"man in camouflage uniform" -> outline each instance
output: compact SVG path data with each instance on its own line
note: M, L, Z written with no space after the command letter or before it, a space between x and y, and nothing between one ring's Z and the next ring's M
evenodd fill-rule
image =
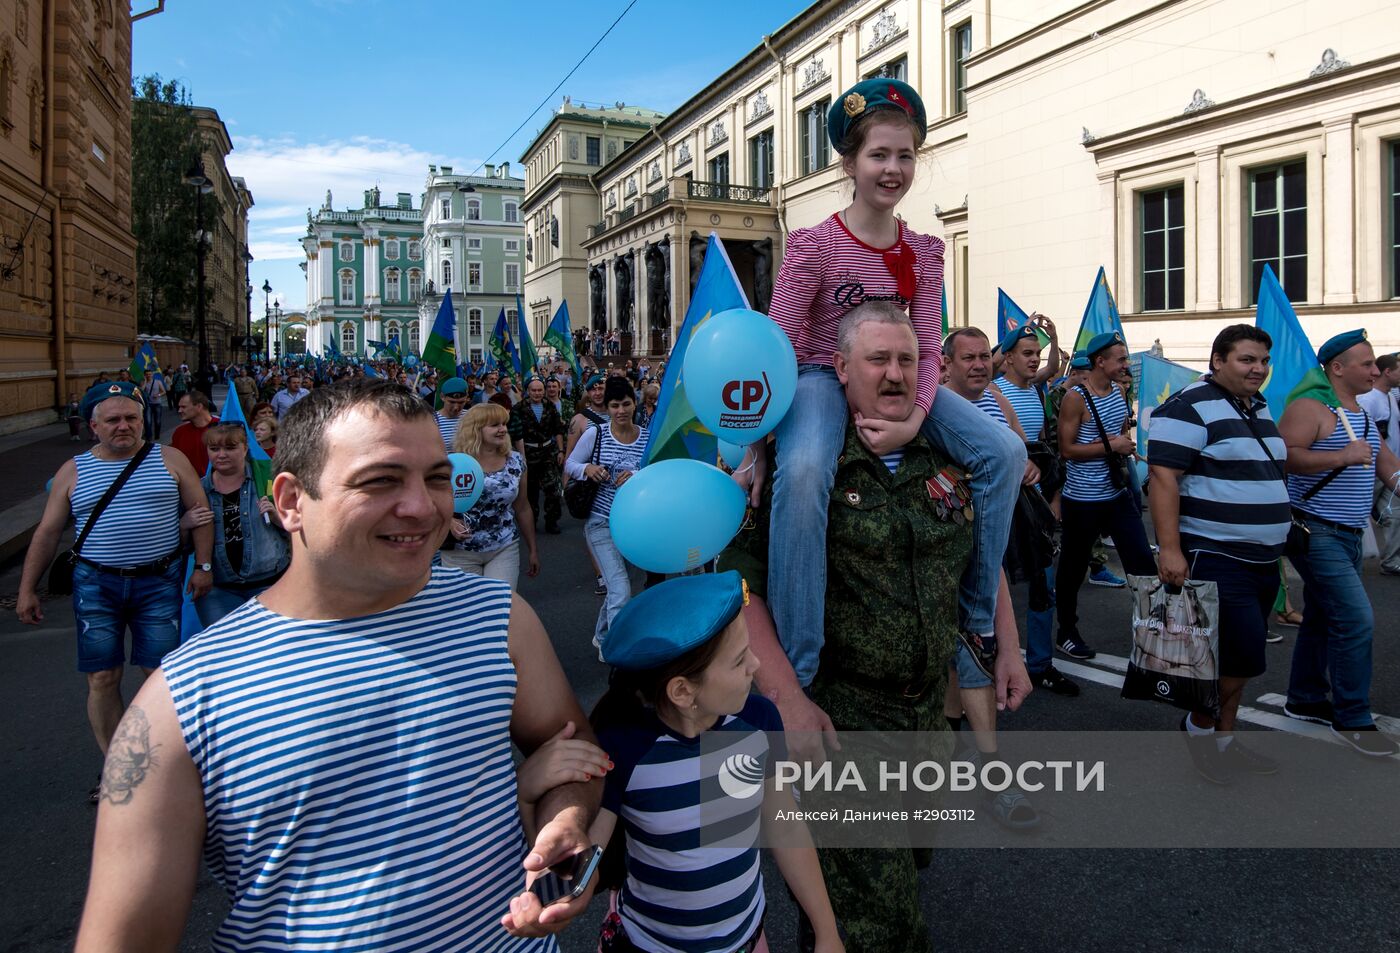
M908 737L861 735L861 775L875 777L866 761L948 761L953 738L942 712L948 671L958 639L958 584L971 552L971 532L960 502L954 511L949 495L928 485L941 475L956 481L962 476L921 436L885 459L867 449L854 422L849 422L828 504L825 635L815 676L804 690L791 663L795 645L780 645L763 603L771 479L765 482L765 502L720 558L720 569L739 569L755 597L746 611L751 647L762 663L754 682L781 710L794 759L821 753L813 728L876 733L915 732L922 740L910 746ZM850 950L926 953L934 948L918 897L917 870L931 863L932 849L891 846L875 848L820 848L819 857L827 888ZM854 308L842 321L835 364L851 409L866 418L904 419L912 406L917 372L917 342L907 315L891 302L873 301ZM1013 629L996 662L998 692L1014 710L1029 689ZM849 798L810 788L803 795L803 811L852 806ZM912 795L903 806L886 799L877 806L884 810L932 806L927 795ZM871 832L874 842L901 843L903 829Z
M540 498L542 493L545 532L558 535L562 492L561 476L564 457L564 423L553 403L545 400L545 384L537 377L531 379L526 390L526 399L515 405L511 412L509 430L516 450L525 457L528 474L527 485L531 506L537 518L540 513Z
M545 382L545 401L554 406L562 421L570 421L574 415L574 401L567 397L563 396L563 389L558 378L551 376Z

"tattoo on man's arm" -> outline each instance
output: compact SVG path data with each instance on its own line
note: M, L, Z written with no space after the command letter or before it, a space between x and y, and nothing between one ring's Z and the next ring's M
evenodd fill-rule
M111 742L104 766L101 784L101 799L115 805L130 804L135 790L145 779L150 769L159 763L154 752L159 745L151 746L149 720L140 707L131 705L123 717Z

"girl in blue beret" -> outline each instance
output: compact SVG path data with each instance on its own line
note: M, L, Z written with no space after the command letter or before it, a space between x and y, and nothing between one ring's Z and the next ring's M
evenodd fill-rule
M598 741L610 758L601 810L589 833L595 843L608 844L601 878L614 892L600 938L601 953L628 953L635 950L767 951L762 929L765 905L758 844L760 826L797 807L791 793L764 781L772 776L774 761L785 757L782 722L771 701L749 692L759 663L750 649L738 573L675 578L643 592L618 614L603 649L607 661L616 667L608 690L591 715ZM805 827L783 827L783 847L774 849L774 858L793 893L815 928L817 953L844 951L811 838Z
M1022 442L970 403L939 384L945 243L914 231L895 214L899 203L912 189L927 125L924 105L915 89L897 79L871 78L856 84L831 105L826 130L852 188L851 204L814 227L793 230L788 237L769 313L791 338L800 368L793 405L775 432L779 465L773 489L768 597L776 626L801 686L813 679L823 643L827 503L850 414L833 366L841 317L854 306L870 300L891 300L908 311L918 340L919 360L914 410L906 421L855 418L862 441L877 456L899 450L920 433L970 474L976 516L973 558L960 584L960 627L968 639L980 638L987 651L994 651L993 620L1002 558L1026 457ZM814 706L796 701L782 712L793 730L817 730L821 720ZM764 468L762 454L749 455L739 473L755 460L751 501L757 506Z

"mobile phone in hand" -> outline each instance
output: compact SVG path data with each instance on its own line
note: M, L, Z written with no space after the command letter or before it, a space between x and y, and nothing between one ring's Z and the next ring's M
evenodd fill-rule
M565 902L582 896L596 871L603 853L603 848L598 845L593 845L560 862L551 866L532 882L529 888L545 906L558 902Z

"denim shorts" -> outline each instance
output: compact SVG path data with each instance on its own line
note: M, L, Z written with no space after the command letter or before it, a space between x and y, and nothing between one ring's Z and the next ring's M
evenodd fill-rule
M992 678L982 672L973 661L969 651L959 639L955 659L949 667L955 667L957 675L959 689L976 689L990 686L993 682Z
M176 560L162 574L127 579L101 571L81 562L74 570L73 604L77 625L78 670L84 674L120 668L126 662L124 636L127 629L132 633L131 663L149 669L158 668L164 655L180 645L184 560Z

